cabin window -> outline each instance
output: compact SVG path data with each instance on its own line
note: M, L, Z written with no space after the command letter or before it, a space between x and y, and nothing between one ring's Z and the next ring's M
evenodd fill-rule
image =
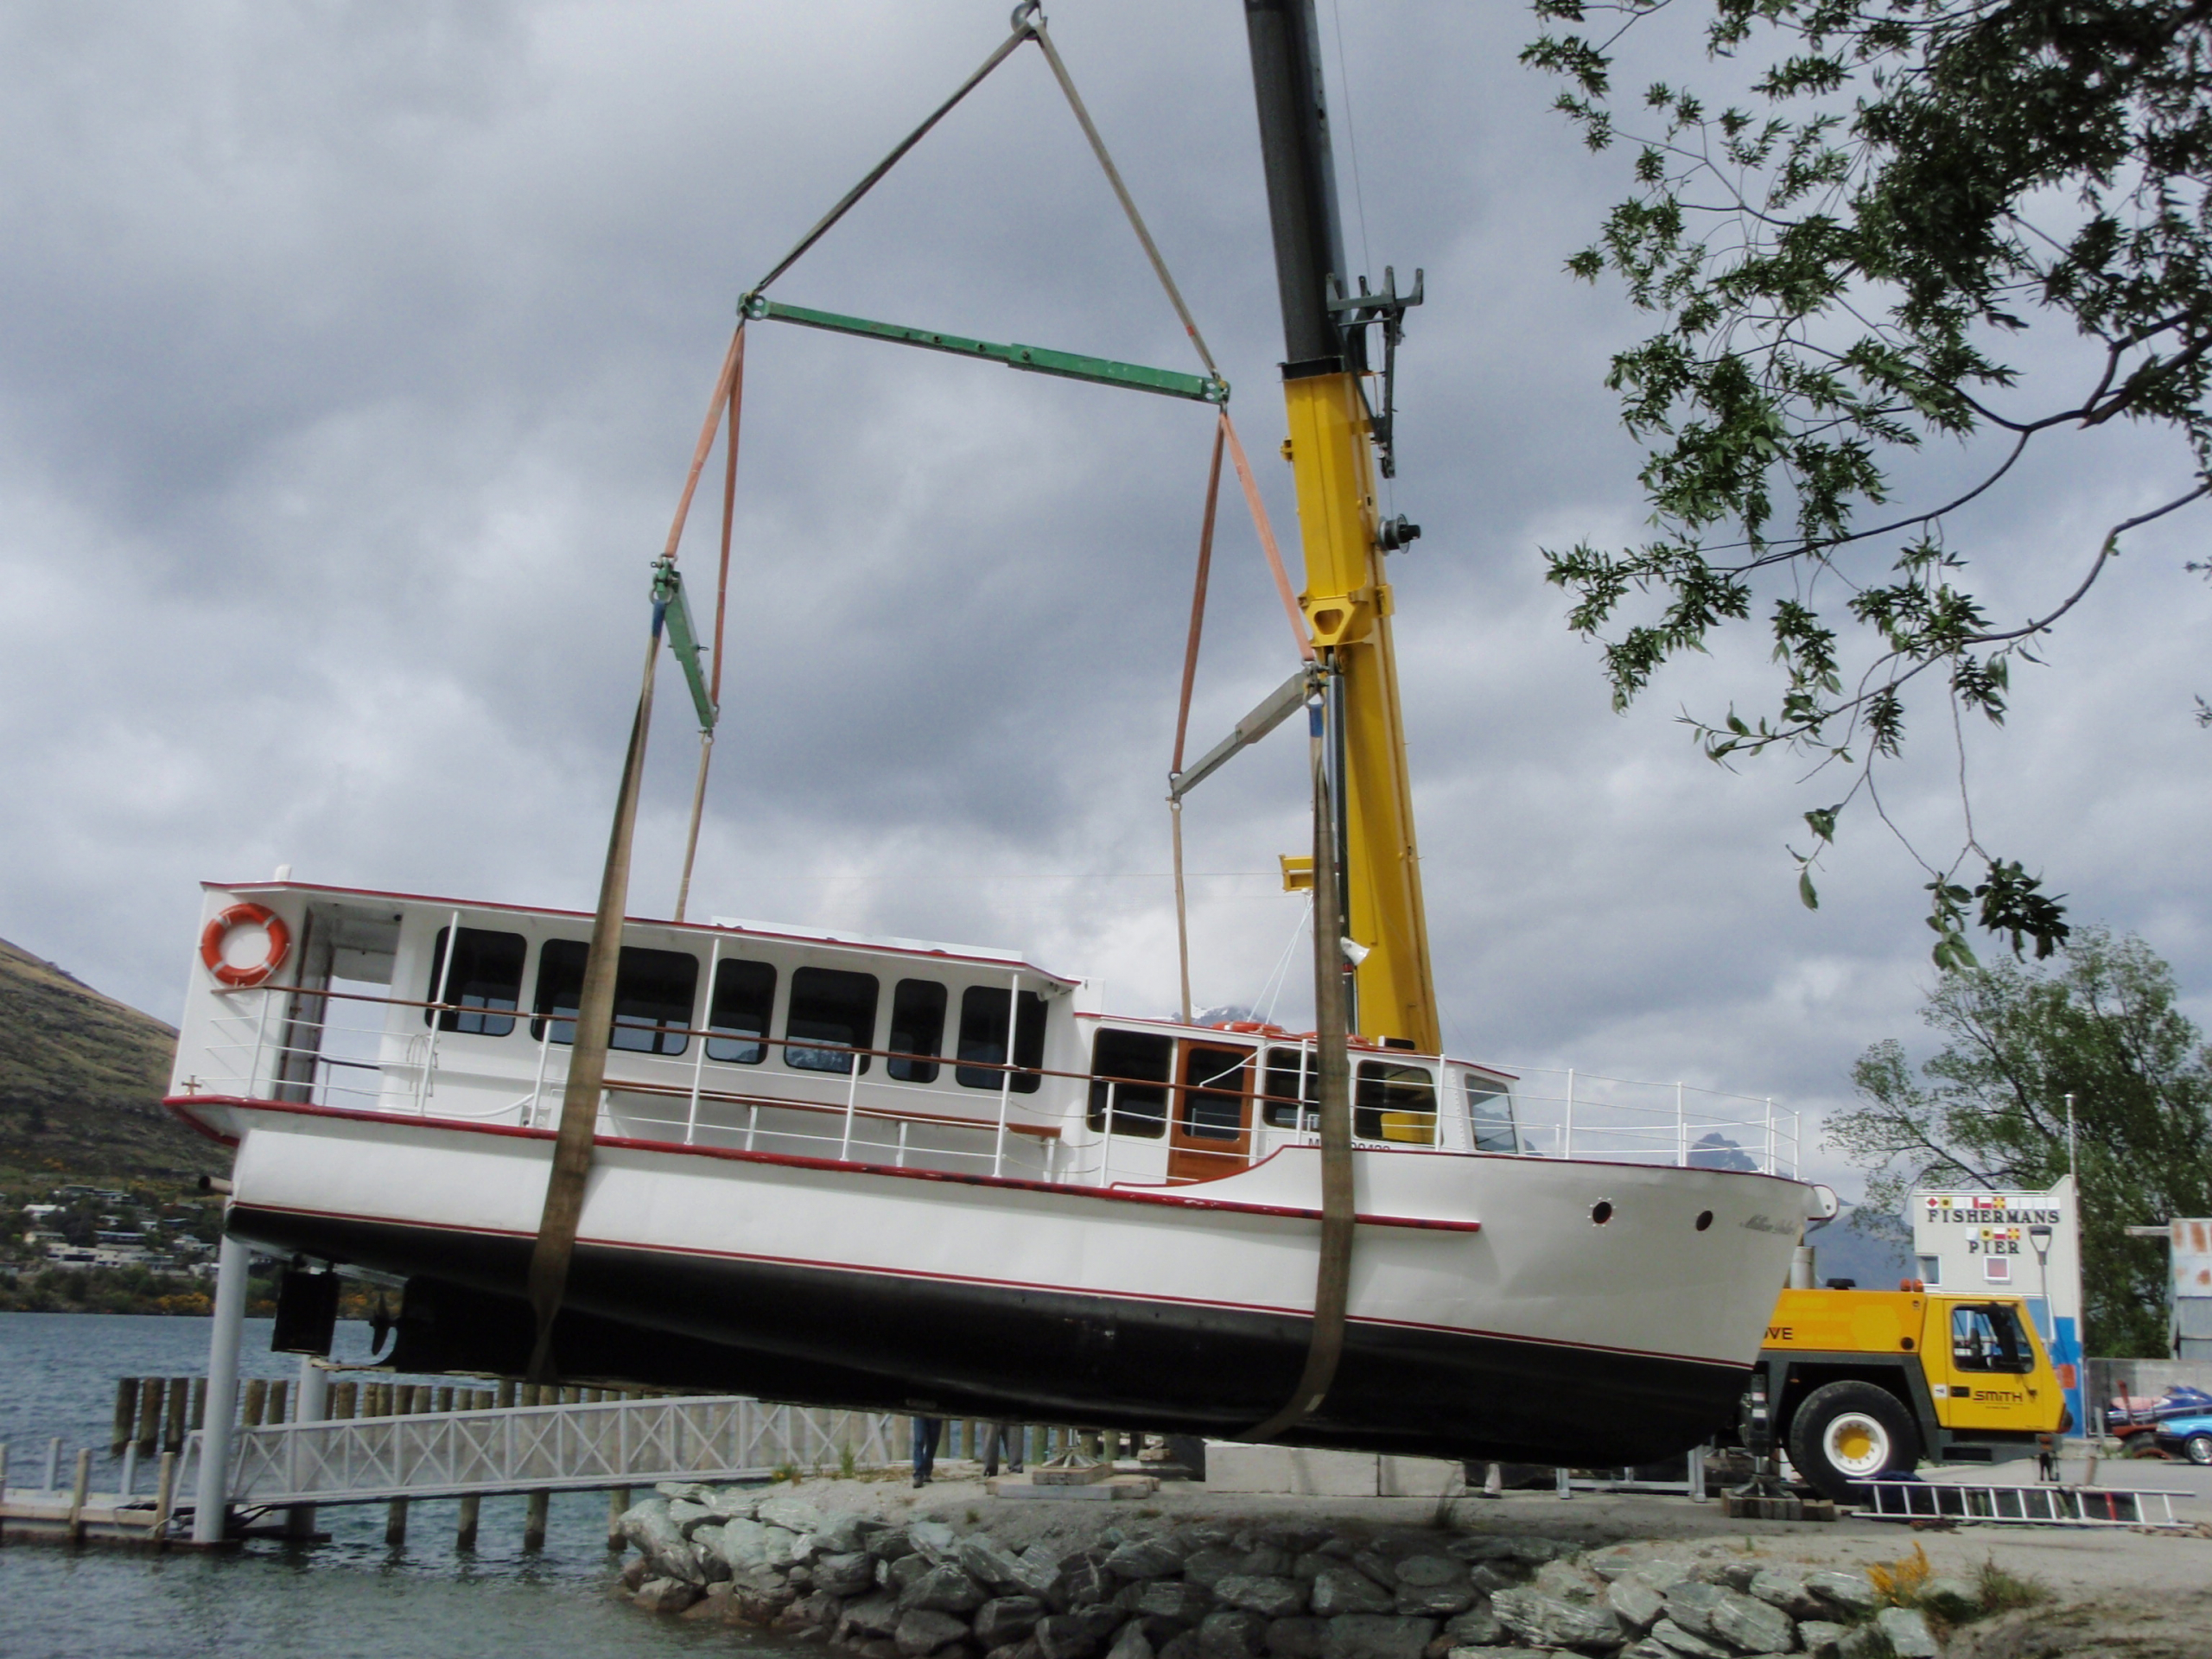
M457 1005L442 1013L425 1008L424 1023L429 1025L435 1013L441 1031L499 1036L509 1035L517 1025L512 1012L518 1008L527 942L520 934L461 928L449 981L445 960L451 928L438 930L424 1001Z
M938 1058L942 1051L947 1003L946 987L933 980L906 979L899 982L894 990L890 1031L886 1047L894 1055L886 1064L888 1075L896 1081L920 1084L934 1083L939 1071Z
M1102 1028L1095 1039L1088 1112L1088 1124L1093 1131L1108 1132L1108 1110L1112 1114L1110 1133L1153 1138L1161 1136L1166 1128L1167 1092L1173 1068L1174 1044L1170 1037L1147 1033Z
M696 990L698 962L689 954L625 946L620 954L609 1039L611 1049L677 1056L685 1052ZM531 1038L572 1045L589 946L585 941L554 938L541 948L535 993Z
M1274 1047L1268 1051L1264 1084L1263 1122L1273 1127L1294 1129L1300 1128L1300 1102L1303 1105L1304 1128L1318 1128L1318 1072L1311 1052L1298 1048Z
M853 1072L855 1056L849 1051L872 1046L880 983L874 975L811 967L798 969L792 975L790 1006L786 1015L785 1059L789 1067L848 1074ZM859 1072L868 1071L869 1056L859 1055Z
M759 1065L766 1056L766 1046L765 1039L769 1030L777 978L776 969L767 963L732 959L717 963L708 1020L707 1058L719 1062L747 1065Z
M1956 1306L1952 1313L1952 1362L1955 1370L2028 1374L2035 1370L2035 1359L2013 1308L2000 1305L1986 1306Z
M976 985L966 989L962 999L956 1079L962 1086L996 1090L1006 1085L1007 1039L1009 994L1007 989ZM1042 997L1027 991L1020 993L1012 1062L1016 1068L1041 1065L1045 1044L1046 1009ZM1042 1081L1035 1071L1014 1071L1010 1089L1015 1093L1035 1093Z
M1244 1077L1255 1051L1192 1046L1188 1052L1180 1114L1180 1132L1186 1138L1236 1141L1244 1135Z
M1465 1099L1472 1147L1478 1152L1512 1154L1521 1151L1511 1099L1507 1089L1496 1082L1470 1074L1465 1077Z
M1354 1134L1357 1138L1404 1144L1433 1145L1436 1138L1434 1078L1426 1068L1376 1060L1363 1060L1357 1065L1354 1102Z
M619 961L610 1046L613 1049L670 1056L682 1055L689 1046L688 1028L696 1003L699 962L690 953L627 947L622 949Z

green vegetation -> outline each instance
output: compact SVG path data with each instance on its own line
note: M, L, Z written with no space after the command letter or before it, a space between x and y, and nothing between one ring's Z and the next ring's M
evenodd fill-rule
M2212 154L2212 15L2165 0L1534 0L1542 34L1522 56L1563 83L1557 105L1594 151L1625 141L1629 190L1568 269L1585 281L1614 276L1656 330L1611 363L1625 427L1643 444L1650 537L1639 544L1548 552L1550 578L1573 597L1572 626L1603 639L1616 704L1635 699L1664 665L1760 613L1774 667L1757 709L1690 722L1716 762L1776 752L1812 757L1827 781L1796 867L1803 901L1817 904L1810 874L1848 808L1881 812L1870 769L1899 752L1919 701L1945 734L1967 715L2002 721L2016 663L2038 661L2043 641L2112 565L2130 531L2212 493L2212 224L2204 183ZM2136 453L2123 518L2077 533L2070 567L1996 607L1969 588L1968 556L1986 530L1968 509L2063 465L2113 421L2150 429L2164 443ZM1972 966L1968 921L2046 957L2067 937L2062 906L2019 863L1980 844L1966 812L1955 850L1922 853L1939 966ZM1702 42L1722 97L1638 74L1631 57L1649 36L1654 62L1676 62Z
M1870 1172L1864 1213L1897 1213L1910 1189L1932 1183L2045 1189L2068 1171L2066 1096L2075 1096L2087 1351L2101 1356L2164 1357L2167 1351L2166 1248L2161 1241L2127 1238L2126 1227L2212 1212L2212 1050L2178 1007L2171 968L2139 938L2082 929L2051 969L2010 964L1947 973L1923 1004L1923 1020L1948 1040L1915 1077L1901 1044L1885 1040L1869 1048L1853 1070L1861 1106L1828 1120L1828 1141Z

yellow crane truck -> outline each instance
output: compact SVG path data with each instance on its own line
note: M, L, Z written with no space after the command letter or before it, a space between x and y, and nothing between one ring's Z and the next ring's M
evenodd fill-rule
M1799 1476L1830 1498L1850 1502L1857 1482L1908 1473L1921 1461L1992 1461L2001 1455L2052 1451L2055 1437L2073 1427L2059 1380L2020 1300L1999 1297L1935 1295L1910 1284L1895 1293L1845 1288L1784 1289L1773 1312L1746 1398L1745 1439L1762 1404L1773 1443L1784 1449Z

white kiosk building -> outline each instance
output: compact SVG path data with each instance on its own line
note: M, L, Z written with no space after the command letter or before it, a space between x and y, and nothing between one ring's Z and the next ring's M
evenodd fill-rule
M2086 1424L2081 1334L2082 1284L2075 1184L2069 1174L2045 1192L1993 1191L1955 1187L1917 1189L1908 1201L1918 1274L1929 1290L1953 1297L1983 1293L2023 1298L2058 1371L2075 1425Z

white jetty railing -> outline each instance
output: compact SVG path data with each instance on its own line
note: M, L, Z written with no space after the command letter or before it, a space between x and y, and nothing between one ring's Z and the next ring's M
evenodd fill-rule
M734 1395L508 1408L416 1416L303 1421L236 1430L228 1497L233 1505L251 1508L557 1490L595 1490L672 1480L765 1480L779 1470L884 1466L905 1461L893 1427L902 1421L880 1414L807 1409ZM196 1466L202 1437L197 1431L188 1440L186 1459Z

